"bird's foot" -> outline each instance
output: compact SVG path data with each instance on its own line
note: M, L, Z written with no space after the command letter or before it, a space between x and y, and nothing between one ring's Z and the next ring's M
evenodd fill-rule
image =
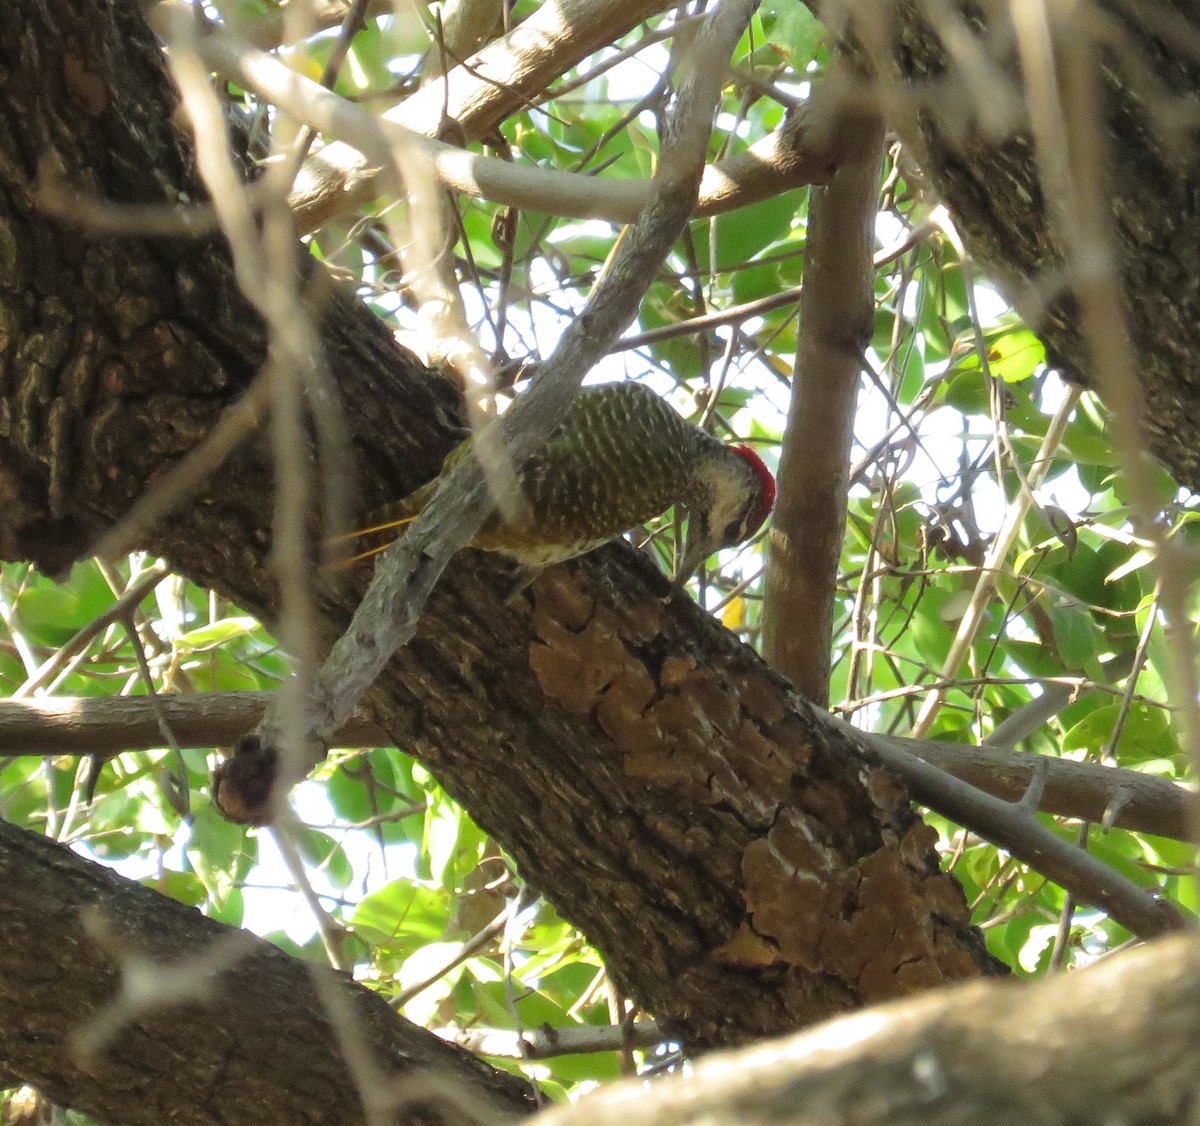
M512 588L504 599L504 606L512 606L517 600L534 582L545 568L540 566L520 565L515 572L516 580Z

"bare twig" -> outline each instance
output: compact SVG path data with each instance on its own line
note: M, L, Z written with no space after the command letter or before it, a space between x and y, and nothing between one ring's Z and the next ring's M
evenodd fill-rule
M699 333L729 324L734 324L778 309L797 305L804 287L800 285L750 301L647 330L641 333L622 336L612 349L613 353L636 349L666 340ZM873 258L873 270L880 269L920 243L934 228L932 224L920 223L893 244L878 251Z
M75 658L83 654L94 639L110 626L123 620L169 573L166 569L155 567L137 579L121 597L68 640L21 685L12 694L10 699L18 700L31 696L40 688L47 684Z
M503 934L510 918L520 902L519 898L512 898L497 914L492 920L461 945L460 950L443 965L423 979L406 988L388 1000L389 1005L399 1011L411 1001L440 980L457 967L489 946L494 939Z
M164 771L162 778L164 792L169 804L185 819L190 818L190 799L187 766L182 756L181 749L162 706L161 701L137 625L130 610L122 623L135 654L141 678L146 691L146 696L163 742L171 750L175 765L175 771Z
M164 746L164 739L152 704L146 697L42 697L0 701L0 758L34 755L107 755L127 750L142 750ZM274 691L201 693L186 695L159 694L158 705L180 748L202 748L229 744L260 720L275 695ZM387 734L361 715L352 715L335 740L336 747L370 747L390 744Z
M550 1059L566 1055L632 1049L650 1049L668 1039L653 1020L644 1020L631 1023L604 1026L582 1025L557 1028L546 1026L518 1033L508 1030L476 1027L464 1029L450 1028L437 1030L437 1035L479 1055L505 1059L522 1060Z
M371 156L378 168L377 148L380 135L426 157L439 183L451 190L535 212L569 217L603 219L620 225L635 222L654 194L653 181L612 179L524 166L472 153L429 137L401 123L376 116L289 69L284 63L222 32L212 32L197 43L205 62L329 137L339 137ZM809 116L800 114L785 136L770 136L747 153L731 158L727 166L712 168L703 214L724 212L778 192L825 179L856 132L826 125L811 140L806 132ZM372 195L383 190L376 171L371 173ZM749 171L756 170L753 184L747 185ZM347 205L350 197L339 197L339 208ZM764 182L765 173L775 169L772 177ZM331 145L317 155L329 156Z
M473 458L461 459L403 538L380 557L372 582L345 633L334 646L304 710L304 757L279 774L263 760L276 761L285 717L273 708L254 734L245 739L215 778L215 800L228 815L249 821L271 816L279 796L323 757L330 737L343 723L394 652L411 638L428 595L451 557L473 537L493 503L483 486L479 464L489 467L502 455L519 462L543 441L565 414L584 375L635 315L642 295L692 211L727 60L755 6L753 0L726 0L703 23L681 80L655 180L655 197L622 239L582 313L569 326L534 387L496 425L477 435ZM264 775L273 778L268 793L262 793Z
M1035 459L1028 472L1029 490L1024 490L1014 499L1005 516L1004 524L991 543L969 602L941 670L942 680L954 681L984 621L984 616L995 589L996 580L1004 561L1016 540L1032 501L1032 490L1036 489L1048 473L1078 398L1079 389L1071 389L1048 427ZM928 732L944 699L947 688L940 687L926 697L913 728L913 736L919 738Z
M348 974L353 972L353 959L348 957L346 946L347 931L324 907L308 876L296 836L299 825L289 820L273 827L271 831L295 887L304 899L315 924L330 963L336 969Z
M23 756L110 754L161 747L162 737L151 703L144 697L54 697L0 702L0 759ZM1192 790L1155 776L1093 763L1046 757L1048 773L1042 811L1072 818L1099 820L1117 796L1123 796L1114 827L1190 841L1190 810L1197 800ZM262 718L274 692L220 692L158 696L158 706L181 748L203 748L228 745ZM1015 801L1023 793L1038 756L997 747L905 739L859 732L858 738L870 744L884 739L997 797ZM344 748L389 746L389 736L364 716L354 715L330 742ZM398 811L398 816L411 816L412 809Z
M1080 901L1096 907L1143 939L1183 926L1183 916L1167 901L1159 900L1094 857L1060 838L1039 822L1032 810L1018 802L1007 802L989 795L916 757L895 740L880 735L866 736L839 720L833 721L877 755L887 769L906 780L917 800L1001 848L1072 893Z

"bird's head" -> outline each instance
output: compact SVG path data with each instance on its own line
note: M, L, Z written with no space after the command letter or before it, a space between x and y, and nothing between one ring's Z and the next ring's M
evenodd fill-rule
M756 453L747 446L727 446L714 443L711 454L698 460L694 468L692 486L685 504L689 521L685 549L675 580L678 585L684 584L713 552L745 541L759 529L773 508L775 496L775 481L770 471Z

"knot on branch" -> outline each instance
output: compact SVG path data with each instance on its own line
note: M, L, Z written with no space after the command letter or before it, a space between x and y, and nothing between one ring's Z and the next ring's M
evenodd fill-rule
M234 746L231 753L214 771L212 779L212 797L214 805L225 818L236 823L250 825L264 825L273 821L283 792L279 779L280 754L276 746L263 740L256 731L241 737Z

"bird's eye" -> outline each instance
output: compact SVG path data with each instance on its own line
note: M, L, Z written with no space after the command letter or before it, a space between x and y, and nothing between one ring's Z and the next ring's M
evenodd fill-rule
M743 538L742 527L742 521L736 520L726 526L722 534L722 542L727 545L732 545L739 542Z

